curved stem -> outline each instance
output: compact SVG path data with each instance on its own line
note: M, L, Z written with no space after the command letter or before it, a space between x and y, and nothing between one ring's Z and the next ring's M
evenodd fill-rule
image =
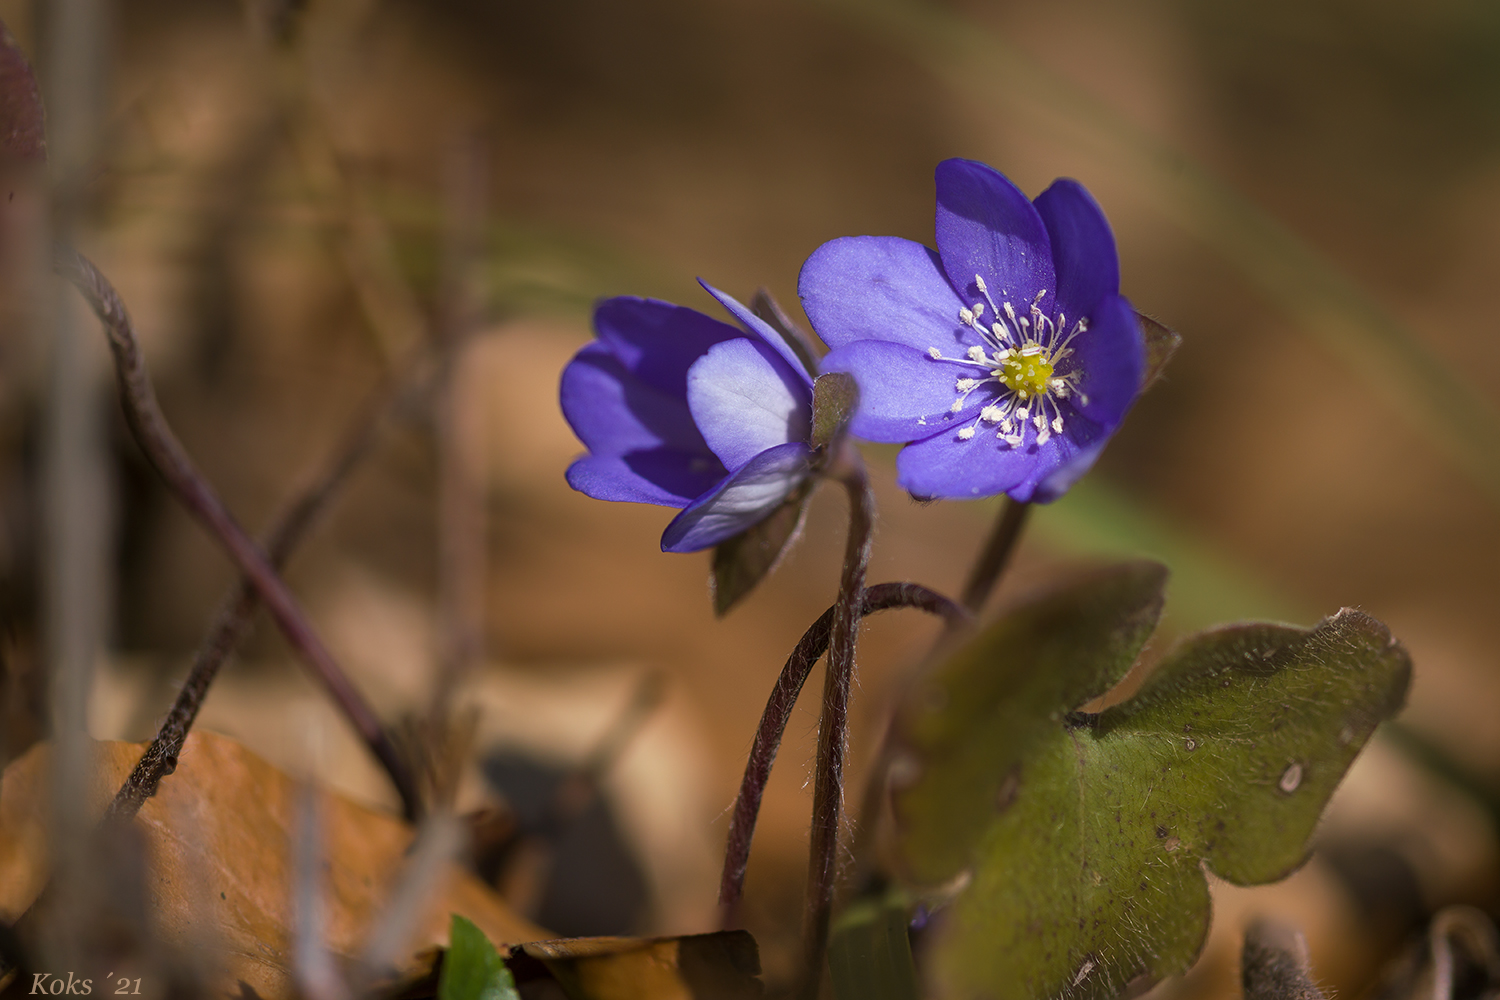
M742 896L749 855L764 792L795 703L815 663L828 648L835 609L832 605L808 628L786 662L766 706L749 755L731 821L720 887L721 926L728 929L734 925L735 911ZM956 602L919 584L904 583L881 583L864 589L860 617L893 608L910 607L943 617L953 623L969 619L969 613Z
M53 268L74 283L104 325L115 364L122 405L136 441L179 500L218 539L254 589L293 648L306 660L387 772L401 798L407 816L416 816L420 806L410 767L367 702L349 680L308 622L307 617L263 550L237 522L188 455L162 416L129 315L115 289L91 262L73 250L58 247Z
M987 600L1009 561L1031 508L1030 503L1020 503L1006 496L1000 514L980 556L973 568L962 593L961 601L968 610L977 613Z

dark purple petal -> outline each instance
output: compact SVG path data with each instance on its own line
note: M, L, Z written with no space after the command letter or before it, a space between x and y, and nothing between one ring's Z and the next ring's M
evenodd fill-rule
M560 404L566 419L583 444L594 454L619 455L634 450L663 446L710 455L709 447L694 425L686 399L664 393L633 376L605 346L596 342L583 347L563 371L560 388Z
M898 483L916 497L927 498L971 499L1005 493L1020 502L1045 502L1060 494L1046 496L1036 495L1038 485L1059 468L1067 466L1085 447L1067 433L1052 437L1046 444L1038 446L1028 434L1028 442L1020 448L1012 448L996 437L994 429L982 424L977 435L969 441L958 440L956 430L909 445L898 454Z
M968 403L960 413L951 412L951 404L961 396L955 385L958 378L988 376L987 369L939 360L905 345L877 340L860 340L834 350L820 363L823 372L846 372L854 376L860 391L859 402L850 426L851 433L871 441L898 443L923 439L972 422L983 405L991 401L994 395L983 387L968 396Z
M699 278L699 284L719 301L721 305L769 347L776 351L778 356L788 365L793 374L810 385L812 376L790 345L775 329L735 299Z
M1040 291L1052 296L1056 283L1049 236L1034 206L1015 185L993 168L975 161L952 159L941 162L936 170L937 203L936 241L946 275L969 306L983 300L974 279L982 275L997 306L1009 300L1022 315Z
M592 454L581 458L568 469L567 480L574 488L598 499L649 503L683 507L721 481L727 472L694 426L686 401L659 391L631 375L603 344L593 343L585 346L563 371L559 399L566 419Z
M609 348L625 369L650 386L678 398L685 398L687 368L716 343L745 336L744 332L735 327L688 308L657 300L632 297L616 297L601 302L595 309L594 324L598 340Z
M619 502L645 503L680 508L685 507L723 480L727 474L715 458L663 448L635 451L622 456L585 455L575 460L566 472L566 480L572 488L596 499Z
M763 452L753 458L710 493L696 500L669 524L662 537L661 550L671 552L691 552L711 547L749 528L770 514L808 475L810 450L802 442L789 442Z
M693 419L711 449L728 469L736 469L767 449L791 441L807 441L810 417L810 384L788 369L768 347L744 337L716 344L690 367L687 378L687 403Z
M1100 207L1084 187L1076 181L1064 178L1056 181L1035 200L1035 206L1049 234L1056 277L1055 300L1046 311L1062 310L1068 318L1068 324L1091 311L1105 296L1119 295L1120 270L1115 241L1109 225Z
M1076 367L1081 373L1077 387L1087 399L1087 404L1075 397L1071 401L1076 409L1110 433L1118 426L1140 390L1145 364L1145 348L1140 328L1130 304L1122 297L1115 295L1102 300L1093 311L1088 329L1072 340L1073 357L1068 359L1063 372Z
M905 344L924 352L934 345L951 355L957 343L977 343L979 338L958 320L959 310L970 304L961 300L948 282L938 253L918 243L895 237L860 236L836 239L818 248L802 266L797 291L814 330L833 349L865 338Z

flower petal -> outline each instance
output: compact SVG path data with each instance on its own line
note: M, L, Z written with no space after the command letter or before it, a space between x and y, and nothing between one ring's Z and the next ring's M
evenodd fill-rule
M909 445L899 453L897 464L899 485L918 498L972 499L1005 493L1020 502L1046 502L1062 494L1039 495L1038 485L1059 469L1068 465L1084 447L1067 433L1054 436L1043 446L1029 442L1020 448L1012 448L996 438L993 430L983 431L970 441L960 441L953 431Z
M662 551L691 552L711 547L749 528L770 514L807 476L810 451L803 442L794 441L763 451L726 479L711 493L700 498L684 510L669 524L662 538Z
M693 419L708 445L729 470L736 469L764 450L792 441L804 441L808 438L811 400L810 384L805 384L776 360L769 347L743 337L717 344L691 366L687 378L687 403Z
M1056 276L1056 297L1051 308L1062 310L1071 320L1086 315L1106 296L1119 294L1120 268L1114 237L1102 210L1086 189L1076 181L1064 178L1057 180L1035 199L1035 206L1049 234Z
M662 392L632 375L605 345L596 342L586 345L563 370L559 392L561 408L572 429L589 451L597 455L621 455L633 450L666 446L711 457L711 452L693 422L686 399Z
M958 313L965 305L948 281L937 253L921 244L895 237L860 236L836 239L820 246L805 262L799 276L798 293L813 328L829 347L839 348L855 341L867 339L898 342L924 352L933 345L949 353L961 330L970 334L969 343L979 339L958 321Z
M1117 428L1140 390L1145 366L1145 348L1139 324L1128 301L1117 295L1107 297L1096 305L1091 315L1089 328L1072 341L1071 346L1075 353L1071 360L1082 372L1078 387L1088 400L1086 404L1073 400L1076 409L1110 434Z
M699 278L699 284L719 301L721 305L758 337L777 352L797 376L810 384L812 376L794 350L776 330L740 302Z
M650 386L679 398L685 398L687 369L714 344L746 335L738 328L688 308L657 300L625 296L604 300L595 308L594 325L598 340L609 348L625 369Z
M936 240L943 267L954 288L971 305L984 299L975 282L976 274L983 277L997 306L1008 299L1022 315L1039 292L1054 293L1056 285L1050 238L1038 212L1022 192L997 170L976 161L952 159L941 162L936 169L937 204Z
M980 388L969 397L969 404L956 414L950 407L961 395L954 385L959 378L988 376L988 371L971 366L937 360L906 345L877 340L860 340L838 348L824 358L821 365L823 372L846 372L854 376L860 391L859 402L849 430L858 437L877 442L900 443L923 439L972 421L982 405L992 399L992 394Z
M572 488L593 498L607 501L643 503L679 508L684 508L724 479L726 472L716 459L665 448L636 450L622 456L582 455L571 464L566 473L566 480Z

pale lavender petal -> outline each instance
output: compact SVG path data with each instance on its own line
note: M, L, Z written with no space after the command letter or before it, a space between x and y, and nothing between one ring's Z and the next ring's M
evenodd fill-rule
M1034 206L1014 184L993 168L975 161L952 159L941 162L936 171L937 202L936 241L946 275L969 305L982 299L974 277L982 275L997 306L1009 300L1022 315L1039 293L1054 294L1056 282L1049 236Z
M872 441L896 443L918 440L972 423L979 409L994 398L985 387L974 390L958 414L951 411L952 404L962 395L955 385L959 378L983 378L989 374L985 368L937 360L906 345L876 340L859 340L832 351L820 364L824 372L847 372L855 378L860 390L859 403L849 428L852 434Z
M687 405L707 444L728 469L735 469L765 450L790 441L805 441L809 435L810 387L777 362L768 347L744 337L715 345L690 367L687 378Z
M594 325L599 342L607 346L627 370L644 382L663 392L681 398L686 394L686 369L716 343L746 336L740 329L688 308L657 300L625 296L605 300L595 308Z
M1069 322L1087 314L1107 296L1119 295L1120 268L1114 237L1102 210L1086 189L1076 181L1064 178L1056 181L1036 199L1035 206L1049 234L1056 276L1056 297L1051 307L1065 312Z
M864 339L899 342L924 352L933 345L950 354L963 352L959 344L979 343L979 337L958 321L959 310L974 303L962 301L948 281L937 253L921 244L895 237L860 236L836 239L819 247L803 265L797 288L805 311L817 334L833 349Z
M786 362L793 372L804 381L811 382L811 374L791 346L776 330L737 300L699 278L699 284L721 303L720 304L759 338L776 351L780 358Z
M1130 304L1122 297L1115 295L1102 300L1093 311L1088 329L1073 340L1070 346L1075 352L1066 371L1075 366L1082 372L1077 386L1087 398L1087 404L1076 398L1072 400L1075 408L1110 433L1118 426L1140 390L1145 364L1145 348L1140 328Z
M758 454L710 493L697 499L669 524L662 538L662 551L689 552L709 548L748 529L769 515L807 476L810 451L802 442L789 442Z

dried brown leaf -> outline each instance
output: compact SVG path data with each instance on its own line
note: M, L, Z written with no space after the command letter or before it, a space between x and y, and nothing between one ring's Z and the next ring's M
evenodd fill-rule
M221 955L225 988L234 993L242 982L266 1000L290 996L293 928L291 838L299 812L298 783L234 741L214 734L195 732L187 739L177 769L134 820L144 829L151 866L146 880L157 934L170 946L195 951L210 943ZM381 912L415 835L411 826L325 790L319 792L325 846L324 893L326 948L341 960L353 962ZM37 898L48 878L47 786L50 746L42 743L11 764L0 778L0 917L12 922ZM497 945L545 938L548 934L513 913L488 887L451 864L445 874L447 885L435 893L412 942L412 950L446 944L450 913L467 916ZM97 816L141 754L145 744L98 743L98 762L90 789L90 806Z

